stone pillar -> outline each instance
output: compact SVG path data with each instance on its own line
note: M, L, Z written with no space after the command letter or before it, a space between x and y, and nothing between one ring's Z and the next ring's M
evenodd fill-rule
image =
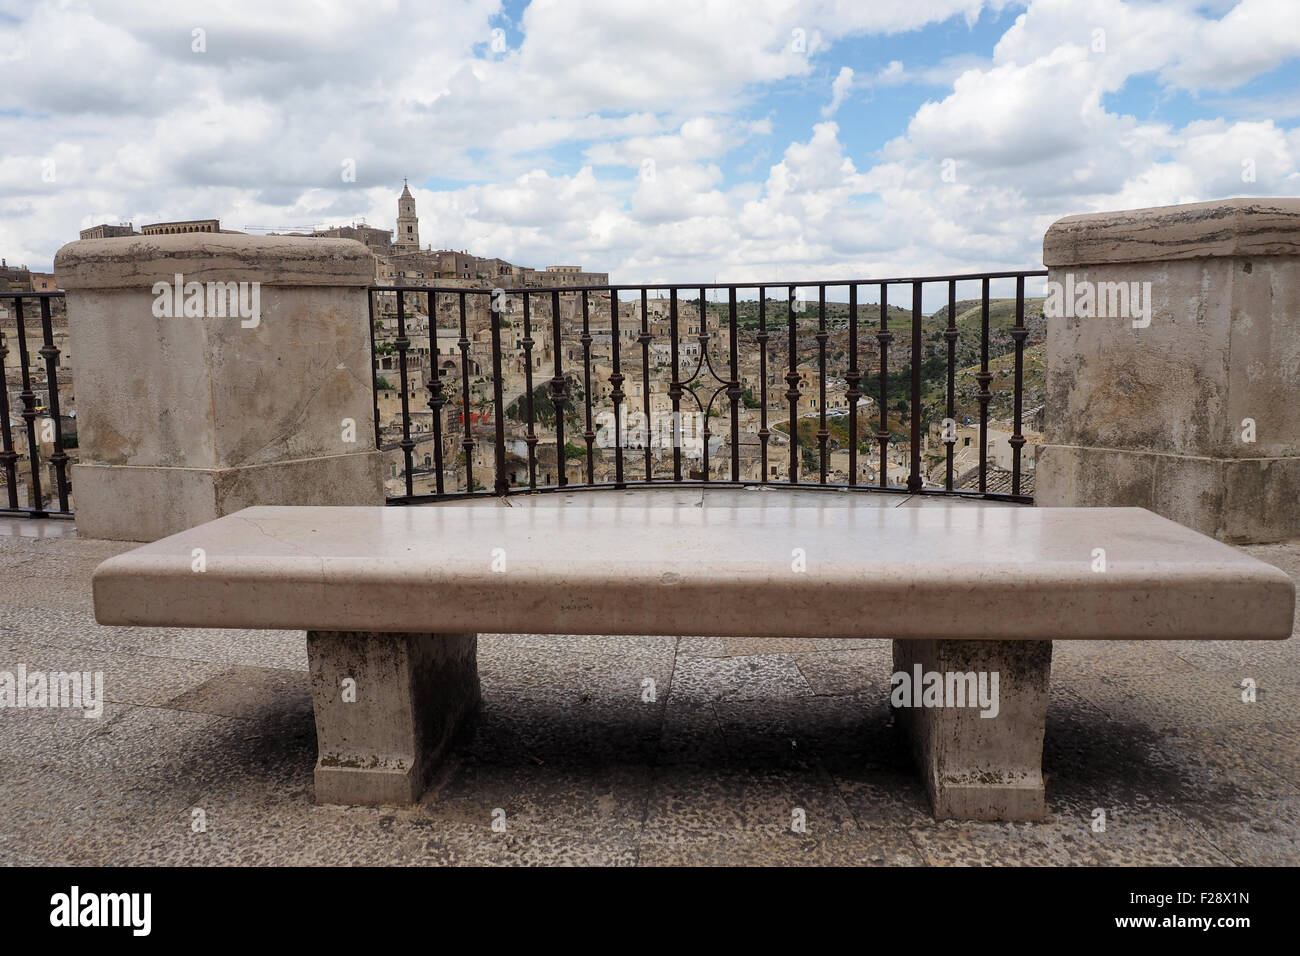
M937 820L1030 821L1046 817L1045 794L1041 766L1050 683L1051 641L894 640L894 671L910 675L939 674L944 695L931 707L913 677L911 705L895 709L897 727L906 734ZM953 697L959 705L969 684L961 682L962 675L973 675L976 685L983 674L987 691L993 691L992 675L997 674L995 708L982 709L968 700L960 707L946 697L949 675L954 675Z
M318 760L315 771L316 800L320 803L359 805L401 805L418 802L442 754L454 740L463 720L475 710L481 697L476 660L477 634L423 634L308 631L310 679L318 742Z
M1044 239L1044 263L1049 267L1045 436L1036 465L1036 503L1048 506L1142 506L1218 539L1236 543L1276 541L1300 536L1300 199L1234 199L1214 202L1068 217L1053 224ZM1072 308L1092 290L1092 310ZM1059 284L1061 309L1052 309L1053 282Z
M254 504L382 505L382 455L374 447L371 360L366 287L373 282L373 257L362 243L347 240L195 233L75 241L55 255L56 279L65 290L76 387L80 462L71 469L77 529L83 537L151 541Z

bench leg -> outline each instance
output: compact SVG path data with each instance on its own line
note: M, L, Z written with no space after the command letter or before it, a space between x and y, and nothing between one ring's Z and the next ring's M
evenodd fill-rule
M476 660L477 634L455 634L309 631L307 636L311 687L318 741L318 759L315 770L315 790L317 803L360 805L410 804L419 800L436 765L463 720L478 704L480 691Z
M944 677L944 706L895 706L896 723L908 736L912 752L920 768L936 819L999 821L1041 820L1047 815L1041 765L1049 688L1052 641L894 640L894 672L909 674L909 688L917 676L936 672ZM950 706L962 698L947 694L948 674L986 674L986 687L992 697L992 673L997 673L997 716L982 717L980 706ZM927 703L919 688L912 704ZM895 693L894 701L910 699ZM892 688L903 686L897 678Z

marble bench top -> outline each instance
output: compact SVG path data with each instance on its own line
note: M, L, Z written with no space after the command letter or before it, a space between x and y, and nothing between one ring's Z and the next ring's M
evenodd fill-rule
M761 506L662 507L640 504L605 507L252 507L114 557L98 567L93 577L95 615L101 624L368 631L996 639L1283 639L1292 632L1295 591L1289 576L1275 567L1140 508L983 507L970 503L938 508L846 507L842 496L824 506L767 501Z

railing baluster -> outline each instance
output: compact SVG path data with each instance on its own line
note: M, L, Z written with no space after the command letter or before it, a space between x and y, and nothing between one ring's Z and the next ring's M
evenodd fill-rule
M741 393L739 376L738 341L738 326L736 288L732 286L729 291L728 319L730 332L729 357L731 379L727 393L731 402L730 438L731 442L731 478L733 482L740 482L740 467L739 462L740 446L739 409Z
M439 361L440 351L437 344L436 309L436 292L426 292L426 307L429 317L430 346L429 363L429 374L426 384L430 394L428 402L431 412L431 429L434 445L434 458L435 486L439 495L445 492L443 472L444 468L442 445L442 420L441 410L446 402ZM461 298L462 316L464 303L463 292ZM472 482L468 482L467 489L472 490Z
M466 310L466 292L460 291L458 298L460 335L458 345L461 354L462 406L462 436L461 445L465 460L465 491L473 493L475 484L473 474L473 452L475 443L473 436L473 415L470 400L470 350L472 346L468 333ZM437 462L439 487L442 482L441 440L439 415L435 412L435 435L436 447L439 451ZM432 301L434 294L430 292L430 327L432 339L436 343L435 313ZM435 378L439 377L435 368Z
M954 459L956 443L955 402L955 348L959 335L956 323L956 280L950 280L949 285L947 327L944 334L947 344L947 393L946 416L952 423L953 430L951 440L946 440L946 457L945 490L951 492L954 486Z
M702 286L699 291L700 319L699 336L700 362L708 361L708 344L711 337L708 332L706 296L706 289ZM707 484L710 479L709 443L712 432L707 408L700 412L703 418L702 427L703 448L702 455L702 480ZM710 363L709 368L713 369ZM712 399L709 408L712 404Z
M798 458L799 446L798 425L799 419L798 410L800 377L797 368L798 357L797 346L798 332L795 311L796 286L789 286L787 291L788 297L788 369L785 379L788 387L786 394L790 409L789 416L790 449L788 483L798 484L799 463Z
M586 484L594 484L594 454L593 445L595 434L592 428L591 359L591 348L592 338L589 326L589 293L585 290L581 294L582 320L581 342L583 350L585 409L585 429L583 435L586 446Z
M610 378L615 430L616 489L626 488L624 477L622 404L626 396L622 388L625 379L621 371L620 356L620 339L617 291L611 287L609 291L610 295L611 332L613 350L613 370Z
M768 388L767 387L767 344L769 336L766 327L766 286L759 286L759 332L756 339L760 347L760 429L758 433L760 441L761 484L767 484L769 479L768 456L768 444L770 433L767 426Z
M991 393L988 387L993 377L988 368L989 354L989 331L990 279L986 277L982 280L981 299L981 371L975 376L980 388L977 397L980 407L979 450L979 481L978 488L981 493L987 492L987 436L988 412Z
M492 296L489 303L492 341L493 389L495 428L495 446L494 450L495 464L494 493L500 497L508 493L509 481L506 475L505 442L505 410L503 402L503 362L501 332L501 323L504 306L504 294Z
M888 329L888 306L887 283L880 282L880 327L876 334L880 352L880 417L877 438L879 445L879 463L878 486L883 489L887 487L888 466L887 452L890 435L888 427L888 347L894 336Z
M22 417L26 424L31 482L31 503L33 517L45 517L48 513L44 510L40 471L40 456L36 424L36 404L31 379L30 358L24 323L23 299L15 299L15 323L19 349L22 390L20 396L23 403Z
M374 435L375 447L379 449L381 444L379 407L377 362L375 333L374 302L375 292L368 289L367 294L372 386Z
M566 381L563 374L561 325L559 292L554 290L551 294L551 316L553 363L554 373L550 383L551 387L552 404L555 412L556 445L557 453L557 487L564 487L567 483L564 429L564 416L567 399Z
M394 343L398 353L399 379L401 394L400 399L402 418L402 438L398 445L403 451L405 466L405 491L408 498L414 494L413 483L413 443L410 432L410 413L408 397L408 376L406 364L406 356L410 343L406 336L405 319L404 292L398 292L397 297L397 309L398 337Z
M521 342L525 357L525 400L527 424L526 442L528 451L529 490L536 490L536 447L538 440L535 430L535 420L533 396L533 368L532 351L534 344L531 333L530 294L523 292L523 303L524 336Z
M817 436L819 447L819 484L827 484L828 453L827 444L829 436L826 407L827 399L826 379L827 375L826 357L826 348L828 337L826 325L826 285L819 285L819 308L817 340L819 353L819 429Z
M670 352L672 369L669 393L672 406L671 430L673 462L673 481L681 482L681 460L680 401L683 390L679 377L678 318L678 289L674 286L670 291Z
M648 288L643 286L641 290L641 333L639 338L642 348L642 382L644 425L642 436L643 440L646 473L644 481L649 482L653 481L653 469L651 441L653 430L650 391L649 348L652 337L649 331L648 314Z
M1028 334L1024 324L1024 276L1019 276L1016 280L1016 302L1015 325L1011 332L1015 345L1014 398L1014 431L1009 443L1012 448L1012 495L1021 494L1021 451L1026 442L1022 430L1023 356L1024 344Z
M41 311L42 339L43 344L40 353L45 361L47 381L48 407L54 428L54 449L49 460L55 467L57 490L59 501L59 512L69 512L68 485L66 470L68 457L63 447L62 427L57 373L59 352L54 343L49 297L42 297L40 301Z
M16 511L20 506L17 493L17 458L10 421L11 415L9 396L9 387L5 359L9 351L5 341L3 329L0 327L0 446L0 464L5 471L8 506Z
M852 487L857 486L858 463L858 437L857 404L862 395L858 388L862 377L858 365L858 321L857 284L849 284L849 368L846 376L849 423L849 473L848 484Z
M909 493L919 493L923 486L921 471L921 417L922 331L921 326L922 314L922 282L913 282L913 292L911 337L910 426L910 468L907 486Z

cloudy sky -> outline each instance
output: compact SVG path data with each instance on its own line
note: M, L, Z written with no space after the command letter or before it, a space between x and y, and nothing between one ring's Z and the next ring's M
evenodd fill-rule
M1039 267L1044 228L1063 214L1247 195L1300 196L1300 4L1292 0L1031 0L855 0L797 3L774 0L567 0L430 2L297 0L0 2L0 256L47 270L57 249L92 223L217 217L226 228L325 226L361 219L391 229L404 176L418 199L422 242L536 266L574 263L610 273L616 282L783 280Z

